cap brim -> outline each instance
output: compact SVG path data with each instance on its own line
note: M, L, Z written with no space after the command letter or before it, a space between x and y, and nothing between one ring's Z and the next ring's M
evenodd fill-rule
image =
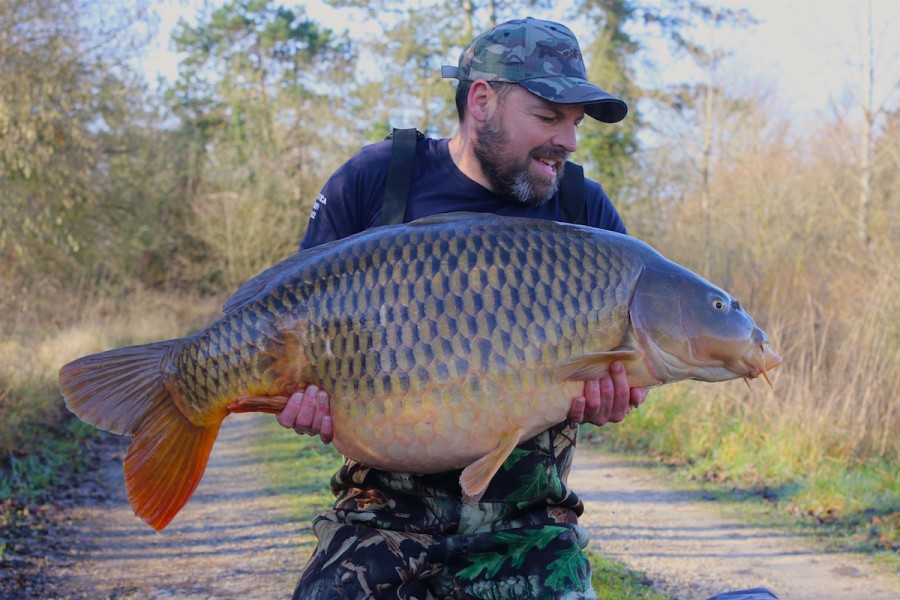
M568 105L577 104L584 105L585 113L599 121L607 123L617 123L624 119L628 112L627 103L587 81L570 77L544 77L526 80L520 80L518 83L534 94L548 101Z

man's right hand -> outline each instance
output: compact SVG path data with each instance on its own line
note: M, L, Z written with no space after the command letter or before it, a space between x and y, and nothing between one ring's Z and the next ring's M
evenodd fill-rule
M299 434L313 435L319 435L323 443L328 444L333 440L333 423L331 418L328 394L311 384L304 392L296 392L290 396L284 409L276 415L277 420L283 427L293 429Z

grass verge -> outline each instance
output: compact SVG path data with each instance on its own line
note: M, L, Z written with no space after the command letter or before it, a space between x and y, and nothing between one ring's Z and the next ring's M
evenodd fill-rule
M603 428L592 435L592 441L612 450L647 453L676 468L675 477L700 486L721 500L741 503L741 513L759 520L802 529L832 550L867 554L894 569L900 568L900 464L873 456L854 459L820 431L805 428L794 412L764 398L738 399L721 395L706 395L707 387L700 390L696 384L668 386L653 392L648 402L617 426Z
M253 442L253 452L269 483L269 492L287 497L290 520L309 526L317 513L328 509L334 500L329 487L330 478L343 462L341 455L330 445L326 446L316 437L302 436L282 427L272 418L265 421L265 435L260 436Z
M670 597L652 589L652 582L642 572L632 571L619 563L605 558L597 553L588 550L587 554L592 566L592 585L600 600L669 600Z

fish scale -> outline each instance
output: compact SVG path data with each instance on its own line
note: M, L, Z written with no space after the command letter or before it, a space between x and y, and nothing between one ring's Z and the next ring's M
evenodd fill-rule
M575 239L572 255L582 259L550 269L547 265L560 255L556 244L546 238L559 234L550 227L538 232L517 230L474 232L461 239L459 230L418 230L410 228L389 247L376 243L354 247L368 259L359 262L351 251L335 252L332 265L319 267L319 272L332 274L294 291L297 303L309 307L309 354L297 359L309 365L305 379L331 392L336 431L354 428L354 438L369 437L379 445L335 438L337 448L349 456L364 454L367 462L385 468L402 462L415 471L426 467L413 464L420 447L438 448L446 463L437 467L442 470L466 466L488 451L493 442L460 445L477 413L484 414L492 399L512 390L541 404L532 408L521 402L517 416L539 415L539 423L521 425L541 429L563 419L569 403L555 374L560 355L583 349L598 334L586 328L591 319L567 316L574 307L582 307L597 320L602 317L616 286L607 286L607 293L590 294L597 280L581 270L588 264ZM394 444L382 434L395 414L420 410L431 396L441 408L439 416L404 434L407 444ZM517 386L520 370L537 371L526 390ZM552 410L539 410L547 404L542 394L555 392L558 397ZM624 331L606 330L607 344L620 342ZM446 261L433 254L435 247L458 252ZM361 282L373 280L384 283L375 294ZM375 276L360 271L371 263ZM497 418L510 411L500 406Z
M779 363L765 336L729 295L638 241L625 235L547 221L457 214L371 230L294 255L250 280L225 304L223 318L189 337L86 356L62 367L59 382L68 407L85 421L134 437L125 460L127 492L137 514L157 530L165 526L189 498L200 479L221 421L231 412L280 411L291 392L315 385L329 393L336 448L347 456L375 468L412 473L434 473L463 468L460 484L466 499L477 499L515 446L567 417L573 397L581 393L584 380L606 376L611 361L623 361L631 386L651 386L688 378L711 381L758 376Z

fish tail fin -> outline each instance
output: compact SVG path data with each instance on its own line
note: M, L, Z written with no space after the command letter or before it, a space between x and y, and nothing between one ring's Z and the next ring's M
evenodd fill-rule
M194 425L179 410L166 386L163 374L166 359L181 340L170 341L118 349L77 359L61 368L59 378L61 391L69 410L85 421L99 428L115 433L134 436L126 456L124 469L127 495L135 513L157 531L162 530L191 497L203 474L222 419L205 426Z
M126 455L124 471L127 495L136 514L157 531L164 529L191 497L203 475L214 443L217 437L221 421L205 427L193 425L180 412L174 404L168 402L149 414L136 433Z

